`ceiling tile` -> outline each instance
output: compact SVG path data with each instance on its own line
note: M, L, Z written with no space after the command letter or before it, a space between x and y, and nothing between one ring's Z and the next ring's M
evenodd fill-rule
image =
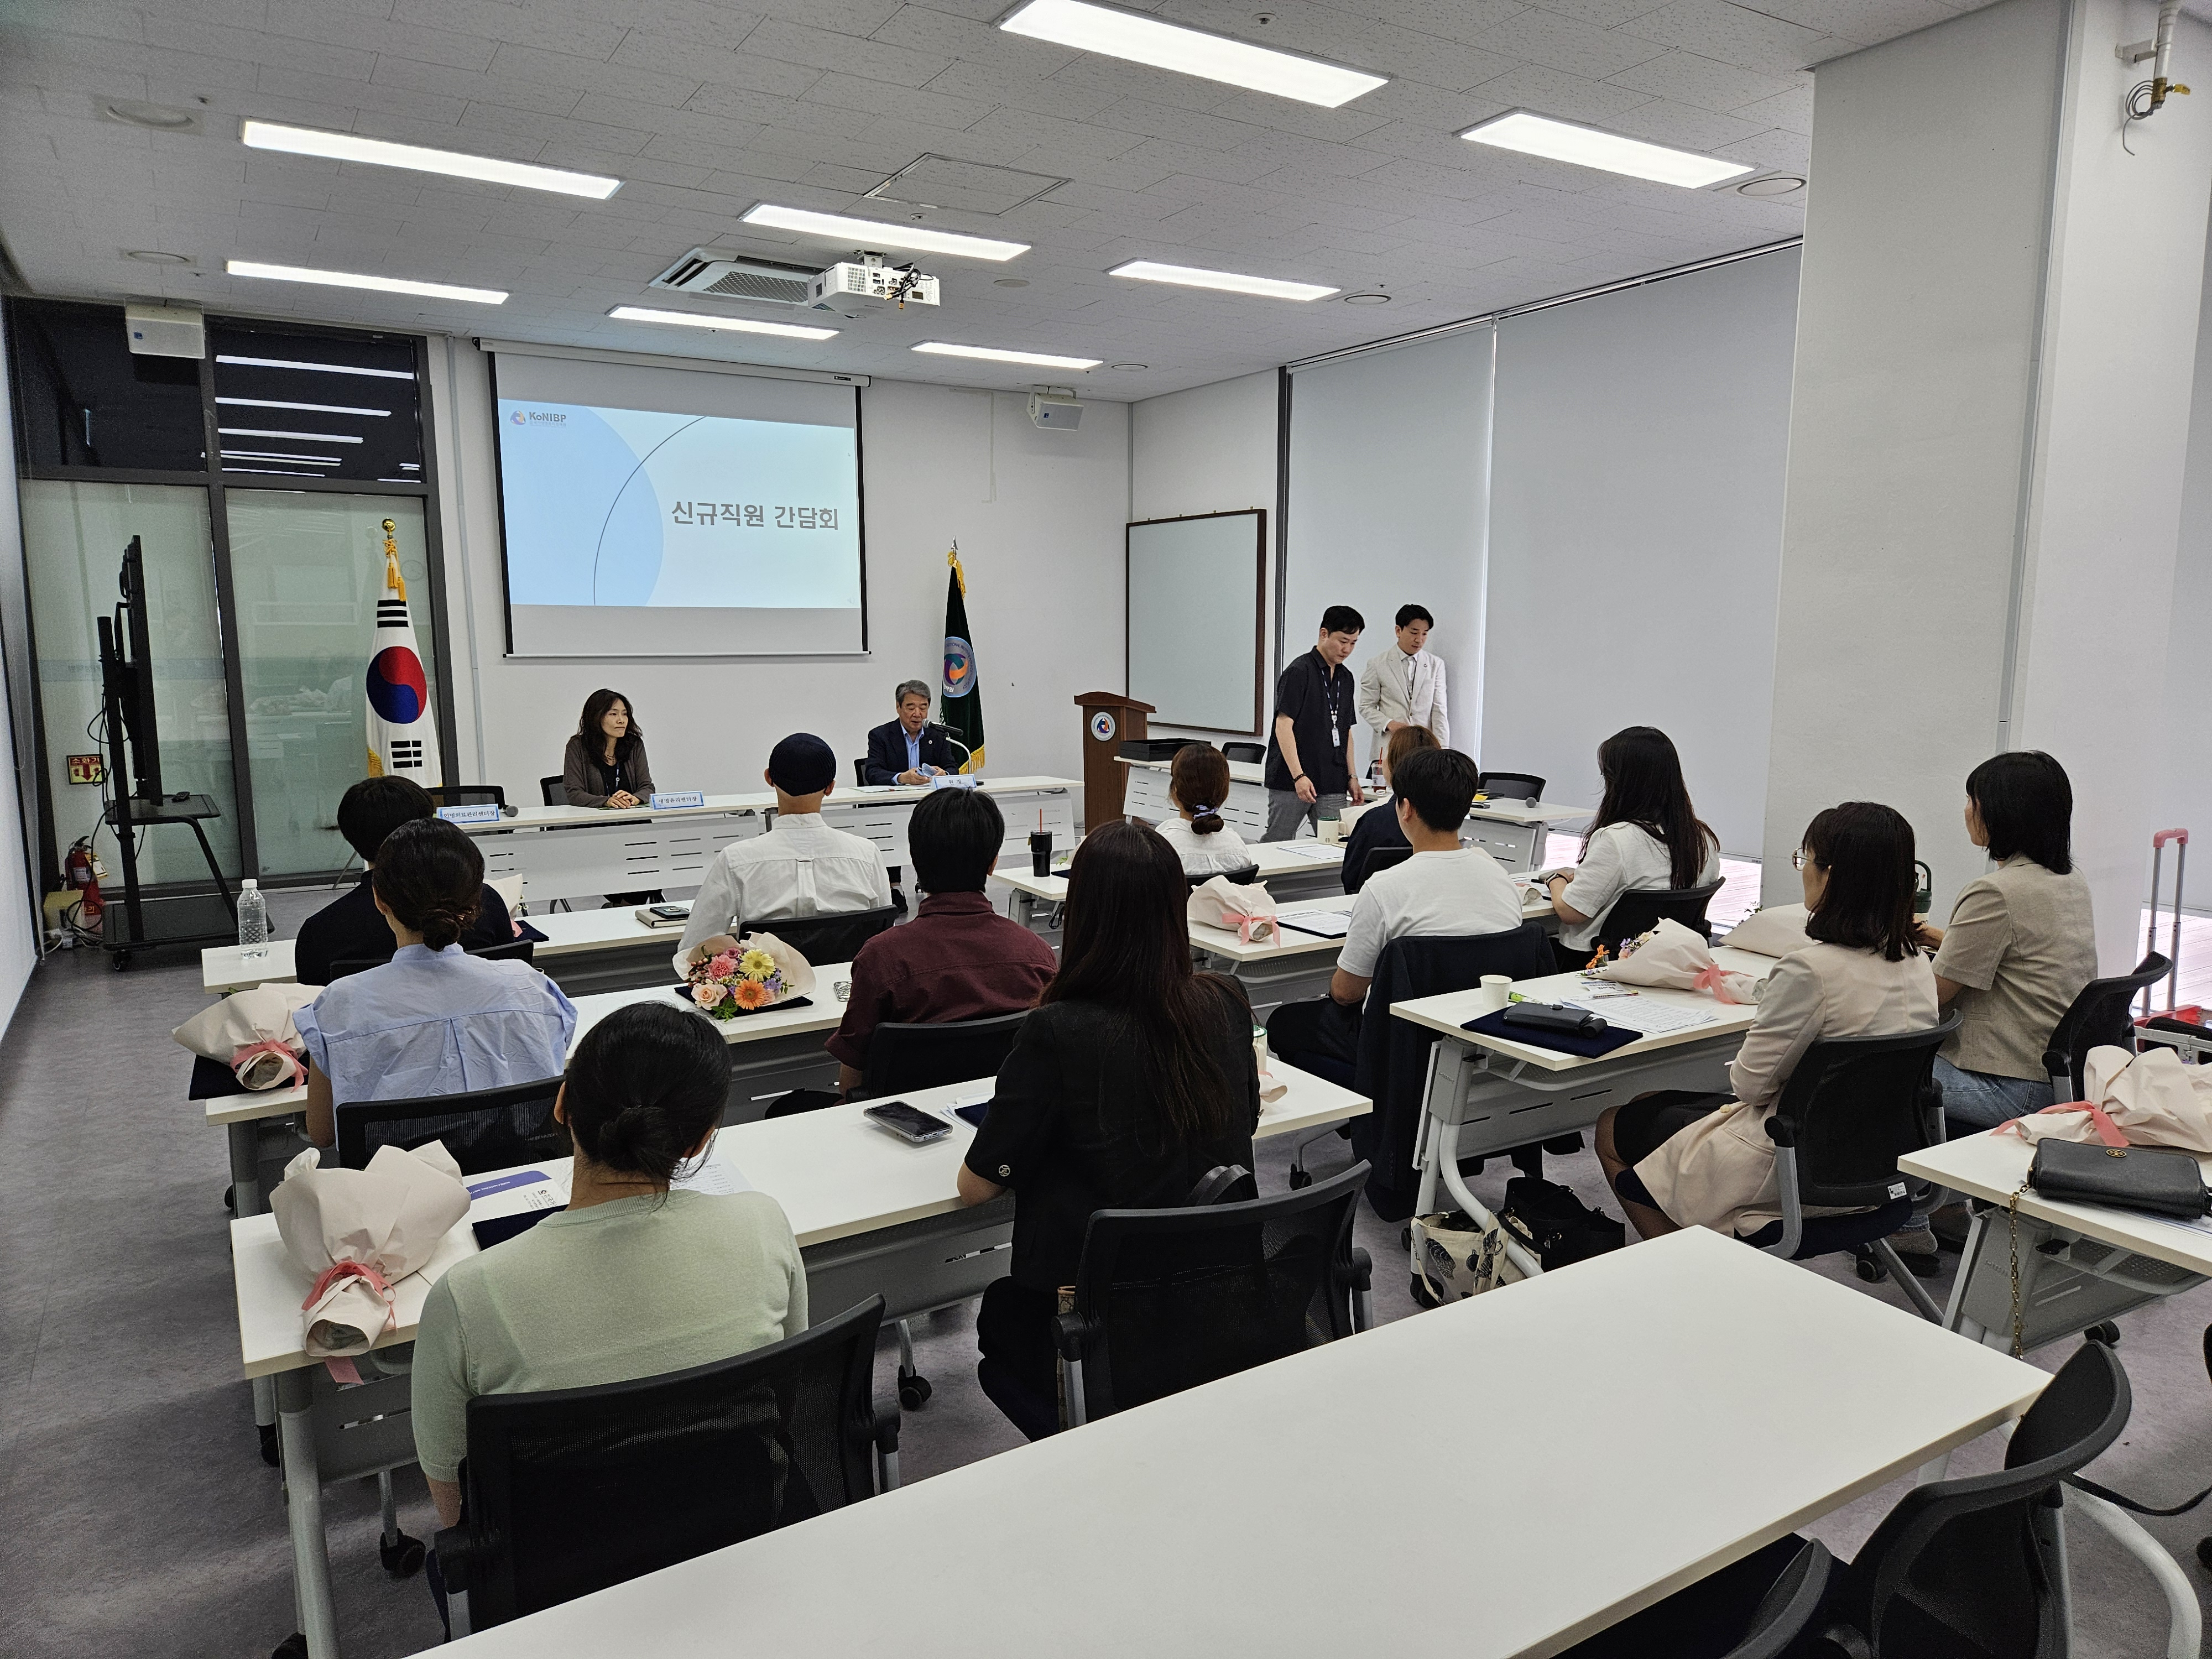
M1608 77L1607 83L1671 99L1717 112L1727 112L1789 90L1793 82L1786 77L1755 73L1684 52L1674 51Z

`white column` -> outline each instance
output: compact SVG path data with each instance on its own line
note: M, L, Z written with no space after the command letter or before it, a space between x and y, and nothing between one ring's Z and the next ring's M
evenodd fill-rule
M2161 746L2157 735L2212 176L2212 29L2182 19L2174 75L2206 80L2206 96L2172 98L2156 116L2120 132L2123 98L2148 70L2121 63L2114 46L2152 34L2156 9L2141 0L2009 0L1820 68L1794 391L1765 835L1769 897L1795 896L1788 856L1814 812L1842 799L1883 799L1907 815L1936 877L1936 913L1987 866L1962 830L1963 780L1976 763L2002 748L2042 747L2059 757L2075 782L2075 854L2094 887L2105 969L2132 965Z

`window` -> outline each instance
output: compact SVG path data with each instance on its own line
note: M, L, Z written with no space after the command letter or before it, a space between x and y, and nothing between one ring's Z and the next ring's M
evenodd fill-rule
M423 481L415 343L410 340L309 336L270 328L225 324L210 328L220 465L228 483L267 483L284 476L420 485Z
M29 469L88 468L199 473L206 470L200 364L193 360L131 354L128 349L120 308L83 305L11 305L10 358L15 368L20 458Z

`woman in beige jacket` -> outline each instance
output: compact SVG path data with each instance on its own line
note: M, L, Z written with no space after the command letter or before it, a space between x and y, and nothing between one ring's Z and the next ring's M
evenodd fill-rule
M1597 1152L1626 1212L1644 1237L1700 1224L1741 1237L1754 1232L1780 1214L1774 1146L1765 1127L1789 1078L1809 1047L1821 1038L1898 1034L1934 1027L1939 1018L1933 971L1916 942L1914 841L1910 824L1886 805L1856 801L1824 811L1809 825L1797 858L1808 913L1808 945L1780 959L1765 984L1758 1014L1730 1069L1733 1101L1671 1092L1650 1095L1605 1112L1596 1129Z

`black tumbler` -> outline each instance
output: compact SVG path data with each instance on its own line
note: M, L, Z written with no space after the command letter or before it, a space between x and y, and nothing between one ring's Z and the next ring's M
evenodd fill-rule
M1048 830L1031 833L1029 837L1031 856L1033 874L1040 878L1051 874L1053 835Z

